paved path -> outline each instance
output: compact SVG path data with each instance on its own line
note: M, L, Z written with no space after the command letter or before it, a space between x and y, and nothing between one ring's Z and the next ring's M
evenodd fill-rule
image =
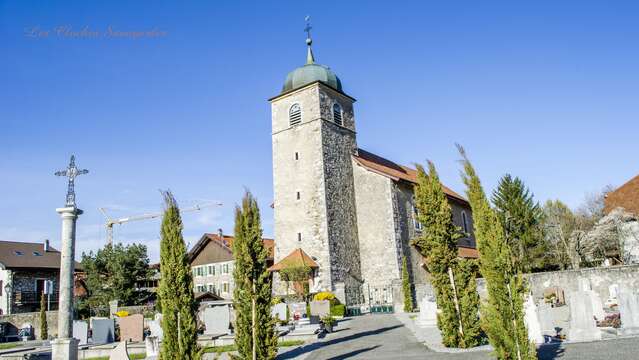
M478 360L493 359L487 351L464 353L440 353L432 351L418 341L406 327L392 315L365 315L341 321L336 329L337 331L312 344L289 350L285 350L278 355L278 360L304 360L377 359ZM539 360L596 360L603 359L624 360L639 359L639 338L627 338L589 343L543 346L539 351Z

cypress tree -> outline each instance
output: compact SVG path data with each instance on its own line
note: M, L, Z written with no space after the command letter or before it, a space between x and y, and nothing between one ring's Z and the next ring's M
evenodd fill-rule
M506 174L500 179L497 189L493 190L492 200L505 233L506 239L511 249L515 266L522 272L528 272L534 269L542 269L546 262L548 249L545 243L540 230L540 223L543 213L541 207L534 200L533 196L522 180L517 177L513 178L510 174Z
M413 309L413 300L408 269L406 257L404 257L402 263L402 283L403 293L404 299L403 308L405 312L411 312Z
M453 222L451 209L433 163L428 161L429 172L428 176L423 167L417 164L417 180L418 184L415 189L416 205L418 209L418 219L423 226L423 233L412 242L424 257L436 295L437 304L440 311L438 315L438 326L441 332L443 344L448 347L469 347L476 346L479 342L480 334L477 316L478 308L478 301L474 302L471 292L475 290L474 277L472 273L462 275L460 271L469 271L473 268L467 266L459 267L457 260L457 240L462 236L460 230Z
M263 245L260 213L256 199L247 191L242 201L242 205L237 207L235 211L235 239L232 245L235 263L233 275L235 283L233 303L236 311L235 336L235 341L239 354L236 359L270 360L275 358L277 354L277 335L275 331L276 319L271 316L271 279L267 267L268 249Z
M39 315L40 319L40 335L42 340L47 340L48 338L48 324L46 314L46 305L47 307L44 291L41 295L40 306L40 311Z
M474 232L477 240L480 255L479 262L480 271L486 282L488 293L488 300L482 307L482 325L494 350L494 354L498 359L509 360L531 360L537 358L535 346L529 342L525 325L523 308L525 289L523 278L514 265L510 248L504 235L504 231L497 214L491 207L481 185L479 178L461 146L457 146L462 158L463 169L462 178L467 188L467 193L473 213Z
M162 325L164 336L162 344L160 357L165 360L174 359L196 360L201 358L201 352L197 344L197 328L195 316L197 309L193 291L194 284L190 267L187 257L187 250L182 234L183 226L178 206L172 194L168 191L163 192L165 207L161 228L160 259L161 280L159 285L158 294L163 316Z

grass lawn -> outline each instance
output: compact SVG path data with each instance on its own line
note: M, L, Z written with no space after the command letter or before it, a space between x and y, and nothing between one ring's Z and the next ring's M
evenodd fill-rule
M16 343L10 342L12 343L0 343L0 350L4 350L14 348L19 346L22 344L19 342L14 342Z
M230 345L224 345L220 346L206 347L204 350L205 353L219 353L235 351L238 350L234 343ZM278 343L278 347L287 347L296 346L304 344L304 341L300 340L287 340L285 341L281 341Z

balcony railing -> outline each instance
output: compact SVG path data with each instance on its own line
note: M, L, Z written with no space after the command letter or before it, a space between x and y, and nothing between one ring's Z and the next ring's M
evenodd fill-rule
M45 296L45 301L52 303L58 303L58 297L59 293L57 292L52 293L49 295L43 295L41 293L34 291L13 291L13 303L16 305L24 305L39 304L42 296Z

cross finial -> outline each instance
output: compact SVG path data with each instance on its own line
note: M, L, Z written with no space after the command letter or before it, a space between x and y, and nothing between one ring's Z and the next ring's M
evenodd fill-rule
M310 32L312 28L312 27L310 23L310 16L307 15L305 18L306 23L306 27L305 27L304 31L307 32L307 41L308 43L310 39L311 40L311 36Z
M308 47L307 52L307 60L306 64L314 64L314 57L311 46L312 45L312 41L310 32L312 28L311 24L310 23L310 16L307 15L305 18L306 24L304 31L307 32L307 36L306 43Z
M76 167L75 162L75 157L76 156L72 155L68 166L66 170L59 171L55 172L55 176L61 176L68 177L68 189L66 199L66 206L71 207L75 207L75 201L74 182L76 177L80 175L87 174L89 171L85 169L80 170Z

